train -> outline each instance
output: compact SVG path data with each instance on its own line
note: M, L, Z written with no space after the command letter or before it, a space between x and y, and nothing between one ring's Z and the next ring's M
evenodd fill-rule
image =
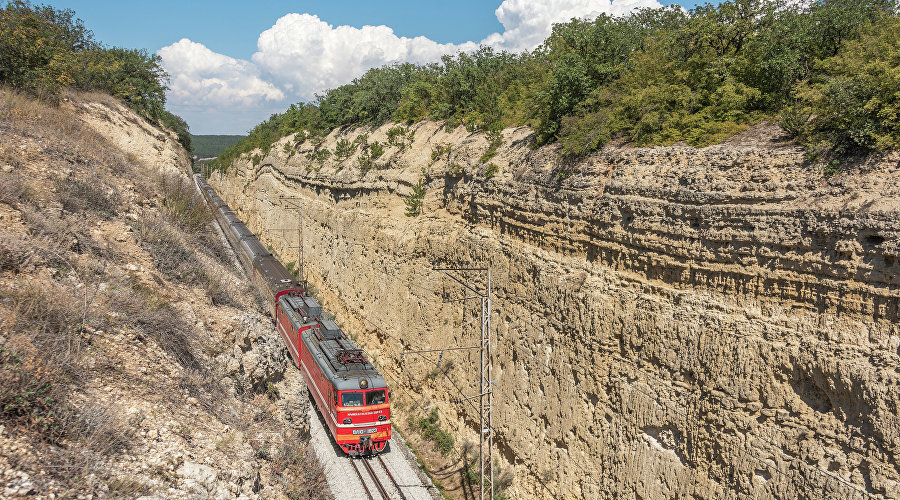
M276 329L284 341L294 365L299 369L308 387L315 405L322 416L336 444L349 456L373 455L383 452L392 434L389 390L385 379L367 357L366 353L355 344L320 305L283 265L259 240L198 173L194 178L195 183L249 277L269 298Z

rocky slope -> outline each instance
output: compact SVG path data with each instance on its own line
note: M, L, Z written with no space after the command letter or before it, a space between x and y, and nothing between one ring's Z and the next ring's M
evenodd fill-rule
M348 157L316 153L350 144L388 143L388 128L335 131L320 144L285 137L267 154L246 155L210 180L232 207L287 260L295 259L295 233L267 229L296 227L296 215L279 196L300 196L304 201L306 272L325 303L378 360L392 385L397 415L419 417L430 403L477 393L477 357L462 351L429 358L402 355L402 350L459 346L477 342L477 310L445 299L459 297L460 288L431 269L435 265L489 265L493 272L495 356L495 440L500 464L515 471L512 497L625 498L897 498L900 494L900 160L896 154L841 166L836 173L805 163L802 150L782 142L774 128L761 126L723 145L700 149L678 146L638 149L612 147L576 163L562 160L553 146L532 149L529 129L508 129L494 158L486 136L420 122L369 166L358 150ZM457 443L477 440L478 414L465 403L435 407L457 433ZM406 218L404 201L420 177L427 188L423 216Z
M306 456L309 417L305 389L296 370L285 370L283 345L211 224L211 216L198 201L185 173L190 161L173 136L151 125L108 96L73 94L56 107L0 89L0 498L323 498L324 478L314 456Z

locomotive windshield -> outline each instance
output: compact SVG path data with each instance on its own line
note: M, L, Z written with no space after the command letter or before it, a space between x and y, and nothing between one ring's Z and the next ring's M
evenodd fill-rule
M363 392L345 392L341 394L341 398L342 406L363 406Z
M382 404L386 401L385 389L369 390L365 395L366 405L373 405Z

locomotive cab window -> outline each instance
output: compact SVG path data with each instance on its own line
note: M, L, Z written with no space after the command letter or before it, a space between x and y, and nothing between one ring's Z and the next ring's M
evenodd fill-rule
M345 392L341 394L341 398L342 406L363 406L363 392Z
M365 397L366 401L366 405L373 405L384 404L386 400L386 396L385 389L378 389L376 390L371 390L366 392Z

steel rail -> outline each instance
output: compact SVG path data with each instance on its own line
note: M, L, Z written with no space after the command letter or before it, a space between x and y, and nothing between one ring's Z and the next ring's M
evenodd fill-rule
M390 480L398 492L400 496L401 500L406 500L406 498L402 491L398 482L391 473L386 464L380 455L378 455L377 458L379 462L385 471Z
M382 483L381 483L369 461L369 459L360 459L370 476L372 477L376 487L379 491L379 492L385 500L390 500L390 496Z
M359 479L361 485L362 485L369 500L375 500L365 481L361 472L356 464L356 460L350 458L351 464ZM378 484L376 479L376 485Z

